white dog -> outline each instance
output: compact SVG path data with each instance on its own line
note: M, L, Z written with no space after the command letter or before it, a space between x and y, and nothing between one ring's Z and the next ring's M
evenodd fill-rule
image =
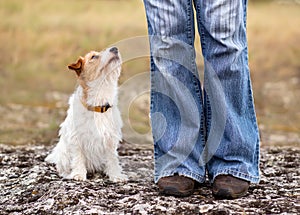
M79 85L69 100L69 107L65 121L61 124L59 133L60 137L58 144L53 150L52 153L47 156L46 161L55 164L59 175L65 178L79 180L86 180L86 172L104 171L111 181L116 182L122 182L127 180L127 176L122 173L122 169L119 163L117 149L119 142L122 138L121 128L122 124L120 113L117 107L118 81L121 70L121 59L117 48L113 47L101 52L91 51L83 57L79 58L76 63L70 64L68 68L76 72Z

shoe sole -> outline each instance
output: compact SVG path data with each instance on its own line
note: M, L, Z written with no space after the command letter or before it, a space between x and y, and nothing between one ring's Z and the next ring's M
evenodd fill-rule
M165 187L164 189L159 191L160 194L168 196L186 197L192 195L194 191L194 189L189 190L185 191L180 191L176 189L173 187Z
M232 194L229 190L223 189L221 189L217 191L212 193L215 198L218 199L234 199L242 197L246 195L247 193L247 191L245 192L234 194Z

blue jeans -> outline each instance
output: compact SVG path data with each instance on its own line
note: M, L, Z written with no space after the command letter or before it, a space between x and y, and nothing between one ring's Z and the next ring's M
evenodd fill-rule
M248 56L246 32L246 0L163 0L144 0L147 17L151 56L151 104L150 111L152 131L154 140L155 172L155 183L162 177L169 176L176 174L187 176L201 183L205 181L206 171L211 182L220 174L228 174L255 183L259 182L259 137L248 65ZM201 40L202 53L204 58L204 78L202 89L195 61L194 37L195 33L193 8L195 8L198 28Z

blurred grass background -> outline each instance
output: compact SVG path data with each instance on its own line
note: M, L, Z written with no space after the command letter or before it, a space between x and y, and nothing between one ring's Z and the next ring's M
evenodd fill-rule
M68 95L73 91L76 84L74 74L67 70L66 65L76 60L78 56L83 55L90 50L100 50L121 40L147 34L146 23L143 5L141 0L115 0L79 1L71 0L59 1L41 0L37 1L31 0L0 0L0 7L0 83L1 89L0 106L0 113L4 119L0 128L0 142L14 142L11 137L16 138L24 133L16 133L12 131L31 128L30 133L42 133L50 130L49 138L53 137L59 124L64 116L63 112L56 112L58 100L63 101L60 108L66 109ZM268 1L250 0L248 11L248 27L249 57L255 100L259 123L265 144L273 142L280 144L300 143L300 41L300 8L299 1ZM131 108L130 120L135 130L142 133L149 131L148 114L148 106L139 102L134 102ZM129 61L124 63L120 83L124 82L137 73L149 71L149 59L145 57ZM31 124L30 111L37 107L46 107L49 114L45 117L36 117ZM21 123L6 111L13 112L16 117L24 112L21 106L26 106L26 116ZM196 41L197 52L201 53L200 48L199 37ZM202 61L198 58L198 66L202 68ZM150 102L144 99L139 99L144 103ZM45 125L41 126L39 121L44 121ZM10 126L4 124L10 120ZM39 141L43 140L43 134Z

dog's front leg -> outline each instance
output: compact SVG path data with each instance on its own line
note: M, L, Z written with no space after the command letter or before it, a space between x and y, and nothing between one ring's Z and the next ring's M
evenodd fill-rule
M110 146L106 154L105 153L106 157L105 172L111 181L116 182L125 182L129 179L128 178L125 174L122 173L122 168L119 163L119 160L117 150L118 141L112 141Z
M115 182L125 182L129 179L128 178L125 174L122 173L122 168L119 163L119 161L116 154L114 156L110 158L106 164L106 167L105 172L108 176L110 181Z
M72 171L69 178L72 179L80 181L84 181L86 180L87 170L85 164L85 158L83 154L82 154L80 150L76 150L76 152L74 152L74 156L71 162L71 165Z

